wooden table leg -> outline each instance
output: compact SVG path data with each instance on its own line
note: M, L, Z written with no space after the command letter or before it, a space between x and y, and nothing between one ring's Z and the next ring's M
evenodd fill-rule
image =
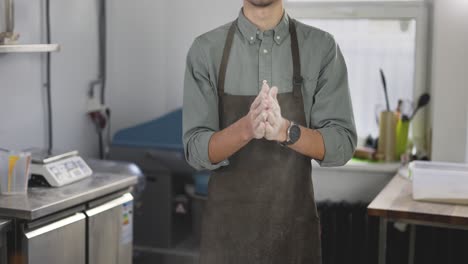
M386 218L382 217L380 218L379 229L379 243L378 262L380 264L385 264L386 262L386 256L387 236L387 225L388 221Z
M408 262L409 264L413 264L414 263L415 249L415 244L416 230L416 226L414 225L410 225L409 244Z

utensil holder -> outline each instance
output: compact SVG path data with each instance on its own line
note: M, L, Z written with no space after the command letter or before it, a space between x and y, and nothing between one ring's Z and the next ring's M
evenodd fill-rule
M390 111L384 111L380 113L379 130L378 155L385 161L390 162L395 161L396 154L395 150L396 142L396 116L394 112Z

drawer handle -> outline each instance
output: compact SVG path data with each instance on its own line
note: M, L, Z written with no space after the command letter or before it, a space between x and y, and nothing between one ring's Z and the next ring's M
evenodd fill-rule
M124 204L133 200L133 196L129 193L126 193L121 197L104 204L86 211L86 215L90 217L101 213L108 210Z
M37 229L27 233L24 235L29 239L30 239L44 234L61 228L85 219L85 215L82 213L76 213L76 214L67 218L60 220L48 225Z

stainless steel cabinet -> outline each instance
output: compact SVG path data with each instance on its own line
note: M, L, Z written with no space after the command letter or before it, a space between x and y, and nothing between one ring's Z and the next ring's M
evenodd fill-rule
M79 211L73 215L36 228L24 231L23 238L21 263L34 264L111 264L132 264L133 222L133 196L129 193L125 193L119 197L104 203L98 203L98 205L84 212ZM110 199L105 197L101 199Z
M6 242L7 244L6 237L6 233L9 227L9 221L4 220L0 219L0 263L7 263L6 251L7 247Z
M85 215L82 213L77 213L71 216L33 230L27 230L24 234L24 245L27 259L25 263L36 264L34 263L40 264L44 263L51 264L61 264L65 263L70 264L81 264L85 263L86 228Z
M4 233L0 231L0 263L6 263L6 242L5 235Z
M120 197L104 204L100 205L85 212L88 217L88 234L89 240L88 244L89 260L89 264L132 264L132 249L133 227L133 198L131 194L127 193Z
M27 195L11 196L5 197L0 195L0 217L9 219L13 221L0 221L0 264L5 264L7 260L11 264L83 264L98 263L124 264L131 263L132 252L133 218L133 197L129 194L136 183L141 172L135 165L110 161L96 161L91 162L94 173L92 177L58 188L37 187L29 188ZM2 237L2 233L7 227L7 250L8 260L3 259L2 250L5 246ZM107 256L112 259L107 261L103 256Z
M146 178L146 186L135 213L135 229L134 244L136 248L143 248L162 249L172 248L176 246L187 237L190 232L191 224L190 214L176 214L174 211L174 202L177 196L185 194L185 184L192 182L192 172L195 172L185 161L182 153L176 151L160 150L149 148L112 146L110 154L110 158L114 160L121 160L134 162L142 169Z

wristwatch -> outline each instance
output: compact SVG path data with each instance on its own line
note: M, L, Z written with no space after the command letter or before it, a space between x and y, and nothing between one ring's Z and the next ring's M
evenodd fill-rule
M290 124L287 130L287 137L286 141L280 143L281 145L286 146L291 145L297 142L299 139L301 135L301 131L299 125L292 121L290 121Z

